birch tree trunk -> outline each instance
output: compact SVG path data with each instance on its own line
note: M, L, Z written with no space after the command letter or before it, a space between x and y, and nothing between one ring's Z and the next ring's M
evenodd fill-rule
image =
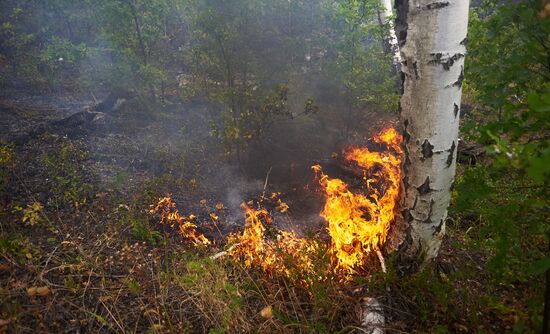
M402 194L400 205L401 211L397 222L408 228L405 239L400 249L400 255L408 260L409 264L424 262L437 256L445 230L445 222L455 174L458 137L460 107L469 6L469 0L396 0L397 18L396 23L402 60L401 67L403 83L403 90L400 102L405 154L403 165Z
M393 13L392 4L392 0L381 0L381 10L379 13L380 24L385 25L389 25L389 34L388 43L394 58L394 63L397 68L397 71L400 71L399 67L401 62L401 58L398 43L397 37L395 31L393 22L389 21Z

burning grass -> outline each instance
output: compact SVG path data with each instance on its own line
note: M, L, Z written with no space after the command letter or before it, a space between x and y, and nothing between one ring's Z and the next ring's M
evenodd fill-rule
M260 206L253 208L252 203L240 205L246 217L243 232L230 234L227 241L230 246L227 252L229 256L244 263L247 268L260 268L269 274L280 274L298 281L307 286L314 280L325 280L334 276L346 280L358 272L365 272L364 267L370 255L375 251L382 263L382 270L386 271L380 248L386 240L391 224L394 220L394 212L399 191L399 185L401 174L401 137L392 127L384 130L374 137L374 143L382 147L383 151L372 151L366 147L347 149L344 153L345 160L361 169L364 187L363 193L353 193L343 180L326 176L318 165L312 167L316 174L325 199L324 208L320 214L327 222L327 230L330 237L330 246L326 246L320 241L297 236L294 231L277 231L270 239L265 231L272 225L272 218L269 212ZM161 223L173 227L177 225L180 235L197 246L210 245L210 241L196 230L192 214L187 218L180 215L171 196L161 198L151 212L160 214ZM272 199L276 200L277 210L285 213L289 208L274 192ZM318 265L328 252L331 259L331 265L327 267Z
M211 242L202 234L197 232L197 226L192 222L196 217L192 214L186 217L181 215L170 195L161 198L156 205L151 207L150 213L155 214L155 213L160 215L160 223L169 226L173 228L177 226L178 233L186 240L190 241L196 246L200 246L209 245Z
M439 262L413 277L398 278L390 265L387 275L379 272L375 257L369 251L364 266L375 271L372 275L356 275L344 284L337 279L322 279L326 273L334 275L331 244L324 235L303 239L314 242L315 253L295 252L296 257L288 256L295 249L304 249L297 234L275 230L280 212L292 211L276 199L246 205L252 216L259 211L257 228L263 244L261 255L246 266L247 257L226 256L212 261L211 256L216 240L206 247L200 242L182 242L150 220L146 213L152 200L174 187L181 191L177 196L187 208L193 208L190 200L181 194L192 192L196 185L186 188L171 175L156 177L134 174L116 186L101 189L94 185L93 194L77 212L72 204L59 201L59 205L52 205L47 178L33 175L26 167L11 171L7 190L18 197L0 207L1 226L0 241L0 332L14 333L107 332L134 333L234 333L238 332L279 333L311 332L316 333L361 333L354 309L359 299L367 295L376 297L384 307L388 322L387 333L444 332L474 332L503 333L511 330L515 323L524 323L527 332L536 326L524 319L537 319L536 308L528 308L532 300L542 303L542 281L511 283L508 288L494 282L488 272L482 269L489 251L468 246L475 234L466 219L449 225L449 242L444 242ZM210 237L202 221L208 222L215 206L202 205L193 211L197 217L179 211L178 215L200 228L190 227L196 237L201 229ZM24 213L13 209L15 204L25 208L34 198L42 203L41 220L35 224L23 224ZM45 149L44 142L29 147L29 153L18 152L19 166L41 166L37 159ZM264 269L253 261L269 256L270 251L277 260ZM206 198L213 203L220 202L210 194L198 193L193 200ZM221 224L226 216L222 205L215 204ZM172 219L174 231L179 231L179 219ZM350 184L347 190L357 194L357 188ZM170 203L164 212L176 212ZM241 238L244 230L233 235ZM377 184L376 191L386 191ZM238 245L237 240L225 247Z
M245 227L242 233L233 234L229 236L229 243L235 246L227 253L234 258L243 261L247 268L258 267L271 274L282 274L290 278L296 279L307 285L311 283L311 279L315 277L317 271L315 267L315 259L319 256L322 245L314 240L298 237L293 231L278 231L274 239L266 239L266 226L271 225L271 219L266 209L255 210L243 202L242 207L245 213Z
M331 237L331 249L333 256L335 270L350 274L355 273L357 269L364 265L368 255L374 251L378 251L386 240L390 226L395 217L394 212L399 193L399 184L401 176L401 136L392 128L388 128L373 138L375 142L385 147L382 152L372 151L367 147L347 149L344 155L347 162L354 163L362 169L364 185L367 190L363 193L353 193L343 180L325 175L319 165L311 167L317 174L326 199L324 207L321 213L328 223L328 231Z

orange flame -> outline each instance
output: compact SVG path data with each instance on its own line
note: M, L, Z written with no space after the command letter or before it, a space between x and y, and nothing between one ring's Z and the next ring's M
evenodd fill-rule
M170 194L165 197L161 198L155 206L151 206L150 213L156 213L160 215L161 219L160 223L163 224L168 225L173 228L177 225L178 233L185 238L191 241L195 246L204 245L209 245L210 241L203 235L197 232L197 226L192 221L196 217L192 214L187 218L179 214L179 212L174 201L172 199Z
M230 235L230 241L236 242L237 246L229 253L234 257L242 259L247 267L251 267L254 265L260 266L264 268L269 268L274 261L267 250L267 245L264 239L265 229L264 224L268 225L272 222L266 209L255 210L242 202L241 207L245 212L245 227L241 235Z
M313 272L313 259L317 253L317 244L311 240L299 237L293 232L279 231L274 240L266 238L266 226L271 225L271 219L267 210L263 209L256 210L243 203L241 206L245 213L245 228L241 234L234 234L230 236L230 241L236 245L228 253L234 258L242 260L247 267L259 267L269 273L276 273L283 274L291 278L295 278L307 284L304 274ZM292 268L298 268L301 275L293 275Z
M332 179L323 173L321 167L317 165L312 167L319 177L319 181L323 189L326 201L321 214L328 222L328 231L331 237L331 247L336 270L349 274L353 273L364 264L369 253L378 250L386 240L391 223L394 219L394 212L399 193L399 184L401 176L401 159L402 151L401 147L402 137L392 128L387 128L373 138L375 142L386 146L387 150L383 152L374 152L365 147L348 149L344 155L346 161L354 162L363 169L365 183L368 191L364 195L351 192L345 182L336 178ZM379 187L374 187L375 182Z
M331 238L330 250L332 254L334 273L348 278L364 265L367 258L372 251L376 251L383 262L379 249L385 242L392 222L399 193L399 185L401 174L402 139L395 129L389 127L374 137L374 142L387 147L384 152L372 151L365 147L347 149L344 153L344 158L361 168L367 191L363 194L350 191L347 184L339 178L332 179L323 173L321 167L317 165L311 168L316 172L326 200L321 216L329 223L327 229ZM246 267L258 267L269 273L279 273L308 285L313 280L326 279L331 274L328 268L315 269L318 258L322 253L323 245L311 239L298 237L294 232L278 231L269 238L268 228L272 222L269 212L264 208L256 209L244 203L240 206L245 212L245 227L241 233L230 234L228 242L234 245L227 250L227 254L238 260L243 261ZM194 215L190 215L188 219L180 215L172 199L168 196L161 199L151 212L160 214L162 223L173 227L177 224L181 235L189 239L196 245L207 245L211 242L197 231L193 223ZM278 198L279 193L274 193L271 198L276 203L278 212L287 212L288 206ZM217 214L210 213L211 218L217 220Z

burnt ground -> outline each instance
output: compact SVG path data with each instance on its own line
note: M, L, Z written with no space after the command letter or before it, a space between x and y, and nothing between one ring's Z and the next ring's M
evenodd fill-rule
M294 119L276 119L272 130L261 144L252 143L239 159L233 154L224 154L220 144L211 135L210 121L214 118L214 107L200 102L181 104L167 101L166 105L147 108L135 98L124 101L119 108L92 115L93 119L82 124L81 112L94 108L98 101L109 96L77 97L69 95L29 95L18 92L6 92L0 103L0 140L16 143L16 151L27 163L27 169L19 170L21 177L34 184L30 188L39 190L37 194L43 203L51 194L52 181L44 170L43 158L69 141L76 143L75 149L85 152L86 158L77 162L83 170L82 176L98 191L110 190L125 198L132 198L137 189L159 197L170 193L184 212L197 214L200 218L208 218L217 203L223 203L225 208L216 213L226 222L224 232L236 226L241 226L242 214L241 203L262 194L281 192L284 200L291 206L290 213L279 223L287 225L301 234L322 229L323 222L318 216L322 205L311 168L313 164L322 164L331 172L342 174L334 155L349 143L365 141L356 131L342 136L344 125L335 124L333 114L315 115ZM371 132L388 121L376 115L377 122L370 120L361 132ZM367 113L364 117L374 117ZM141 189L145 186L152 189Z
M306 165L312 163L310 157L296 163L290 162L279 163L274 159L267 163L261 152L252 152L247 159L264 159L261 165L245 160L240 167L234 157L227 157L210 133L209 121L211 117L209 106L200 103L178 104L169 104L163 107L156 106L154 111L146 110L136 99L127 101L115 111L95 114L94 119L84 125L69 122L57 127L57 123L78 114L94 105L94 100L77 100L70 96L27 96L14 93L0 102L0 139L17 143L16 152L30 163L18 171L25 180L44 184L33 184L31 188L43 190L36 196L47 197L51 181L40 167L40 161L49 151L54 151L65 142L71 141L77 143L76 149L86 153L86 158L78 161L84 170L83 174L98 190L114 190L124 196L131 196L132 191L150 181L154 183L150 185L158 196L171 192L177 202L185 205L184 211L207 215L214 210L214 204L224 202L226 209L221 212L233 222L240 216L239 204L244 200L264 192L287 190L291 192L299 190L311 180L303 180L306 172L312 180L312 174ZM263 188L267 174L269 174L267 188ZM302 198L304 194L296 194L296 199ZM208 199L207 204L199 204L204 199ZM285 173L288 180L283 179Z
M263 193L282 192L281 198L291 206L288 214L275 214L276 227L294 230L303 235L315 233L323 237L323 222L318 216L322 203L317 193L309 167L317 162L337 172L331 157L343 144L329 117L314 115L277 126L283 138L269 137L261 148L255 148L237 164L235 157L227 157L210 133L209 122L214 107L199 103L169 103L152 111L136 99L129 99L114 111L97 114L86 125L50 126L95 105L92 97L48 94L31 96L17 92L3 92L0 102L0 141L13 142L14 162L8 166L7 185L1 194L0 293L0 331L20 333L177 332L210 333L233 332L360 332L358 318L354 310L359 298L366 293L376 295L385 306L389 333L415 332L502 333L530 311L525 302L533 296L523 295L521 287L510 288L490 284L490 277L483 270L487 255L466 246L465 226L460 223L452 224L439 261L432 269L406 280L380 274L343 286L336 283L323 283L314 290L295 286L283 278L268 278L262 273L246 269L228 260L212 263L207 256L223 248L223 235L242 227L243 219L239 204ZM172 194L182 214L196 214L200 230L216 242L211 249L193 248L148 213L149 206L168 193ZM274 315L267 316L259 311L268 306L272 306ZM43 206L37 210L28 209L36 201ZM348 141L362 140L355 132ZM371 122L370 127L375 129L381 122ZM216 220L211 218L211 212L220 217Z

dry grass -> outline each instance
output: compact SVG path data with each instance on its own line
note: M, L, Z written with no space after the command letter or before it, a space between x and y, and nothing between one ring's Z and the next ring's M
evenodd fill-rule
M526 302L536 296L537 289L529 287L503 287L494 283L484 269L485 255L464 245L464 232L460 227L452 228L438 263L424 271L410 277L400 278L391 270L392 258L388 259L389 274L376 273L344 283L329 279L316 281L306 287L296 283L299 279L267 274L258 269L246 269L242 264L227 258L214 261L209 258L217 248L199 248L188 245L178 236L161 228L146 212L153 198L160 195L144 189L154 181L136 177L133 185L123 184L118 189L128 189L125 194L116 188L98 189L87 195L86 203L78 206L58 200L50 201L39 179L11 168L8 189L12 191L4 194L0 214L0 332L17 333L243 333L361 333L356 308L361 297L376 296L386 309L387 333L434 332L474 332L501 333L512 328L519 320L532 318ZM25 206L34 201L42 202L45 207L36 212L40 217L33 225L23 222L21 211L13 210L15 205ZM379 269L378 261L373 258L373 268ZM533 325L525 320L526 329Z

